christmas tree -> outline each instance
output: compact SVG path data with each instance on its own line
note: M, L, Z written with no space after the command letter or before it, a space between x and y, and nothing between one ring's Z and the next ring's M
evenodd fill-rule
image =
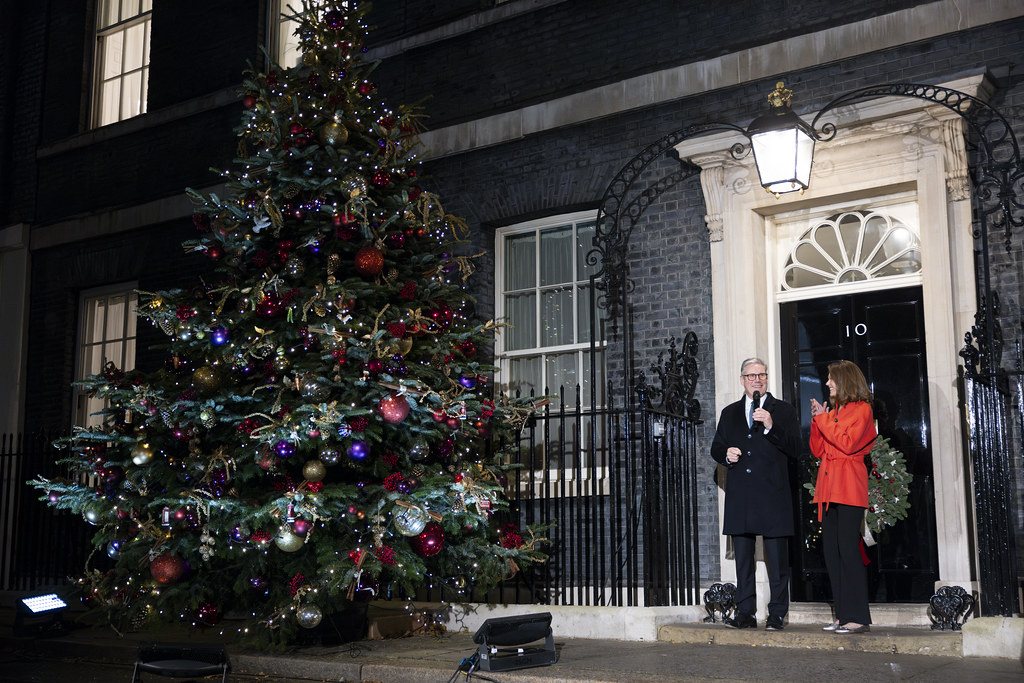
M501 519L505 461L489 447L503 431L519 429L533 406L489 398L493 368L482 361L497 325L476 318L465 284L473 269L473 255L459 250L468 228L418 185L417 112L412 108L389 109L378 97L362 55L365 9L350 0L305 3L295 17L303 57L298 67L246 73L237 160L225 175L228 197L192 193L198 237L185 248L216 263L191 289L140 294L139 313L168 335L166 365L152 373L124 372L112 365L81 384L107 404L101 427L79 428L64 444L77 475L68 481L34 480L51 506L75 511L96 527L94 560L81 579L84 595L122 629L156 617L212 625L228 612L246 617L248 633L285 643L361 596L427 587L453 587L465 599L513 574L523 562L542 561L533 532Z

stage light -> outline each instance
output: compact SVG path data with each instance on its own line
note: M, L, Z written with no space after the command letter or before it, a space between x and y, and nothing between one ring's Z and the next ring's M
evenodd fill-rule
M552 616L549 612L487 619L474 634L473 640L477 645L478 669L486 671L501 671L550 665L558 662L558 654L555 650L551 626ZM540 639L544 641L543 645L536 644Z
M21 636L44 636L64 633L66 629L60 614L69 606L57 593L45 593L22 598L17 601L13 630L15 634Z

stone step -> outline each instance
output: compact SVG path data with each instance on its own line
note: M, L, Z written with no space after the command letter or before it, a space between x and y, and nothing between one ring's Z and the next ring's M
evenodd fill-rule
M906 603L874 603L870 605L870 610L873 626L898 627L930 627L932 622L928 617L928 604ZM788 615L788 622L793 624L822 625L827 624L832 618L831 607L826 603L792 603Z
M704 644L739 645L829 651L847 651L963 657L963 641L961 632L935 631L925 627L896 627L873 624L870 633L843 635L822 631L821 627L828 619L814 625L790 622L783 631L770 632L764 630L764 622L759 620L757 629L732 629L721 624L681 623L664 625L659 630L659 641L682 644Z

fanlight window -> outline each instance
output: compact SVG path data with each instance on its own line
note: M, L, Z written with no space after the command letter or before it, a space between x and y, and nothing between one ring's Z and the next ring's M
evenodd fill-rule
M787 260L784 271L783 290L789 290L807 287L852 283L881 278L918 273L921 269L920 242L914 232L896 218L877 212L850 211L835 215L815 225L802 235Z

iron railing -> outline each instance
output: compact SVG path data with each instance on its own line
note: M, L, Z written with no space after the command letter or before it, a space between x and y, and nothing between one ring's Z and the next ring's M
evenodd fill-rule
M91 548L92 529L78 517L65 510L55 510L38 501L38 492L27 484L27 480L38 475L48 478L69 477L67 467L58 463L58 452L51 444L51 438L44 434L25 435L3 434L0 438L0 564L0 586L3 590L30 591L45 586L66 584L69 577L81 573Z

